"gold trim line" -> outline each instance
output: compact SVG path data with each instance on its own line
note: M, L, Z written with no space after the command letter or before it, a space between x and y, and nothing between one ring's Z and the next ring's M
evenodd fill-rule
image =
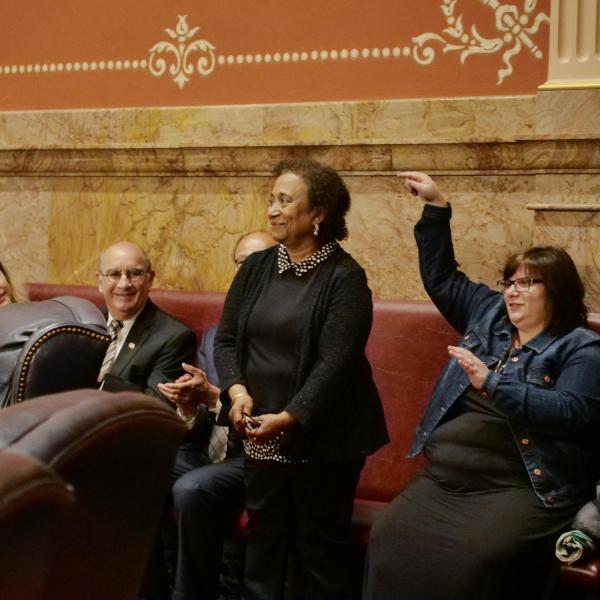
M591 89L600 88L600 80L596 81L592 80L593 81L577 81L561 83L557 83L547 82L537 87L537 89L542 91L547 90L555 90L578 89Z

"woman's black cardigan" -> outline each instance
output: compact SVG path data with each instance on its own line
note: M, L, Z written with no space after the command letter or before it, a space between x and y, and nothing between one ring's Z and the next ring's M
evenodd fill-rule
M363 457L372 453L389 440L381 403L365 353L365 348L372 322L372 299L364 271L351 256L340 247L318 268L317 278L303 311L297 317L302 320L296 351L293 389L285 409L298 421L291 435L295 453L313 460L343 460ZM220 414L227 414L230 404L227 389L237 383L245 384L246 338L249 315L266 283L273 273L277 255L276 246L249 256L236 276L227 295L215 342L215 360L222 391L221 397L224 407Z

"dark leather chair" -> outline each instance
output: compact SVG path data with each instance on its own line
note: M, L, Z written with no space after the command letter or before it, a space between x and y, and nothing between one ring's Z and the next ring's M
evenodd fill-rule
M132 392L113 394L93 389L72 391L38 398L0 410L0 452L21 453L32 457L51 468L76 490L77 502L57 533L42 596L43 600L133 600L137 595L145 564L158 524L164 502L169 490L169 477L177 446L186 428L172 410L156 399Z
M42 598L46 578L57 534L74 502L74 494L71 488L48 468L32 457L8 452L0 452L0 565L0 598L14 600L37 600Z
M36 396L73 389L94 387L110 338L106 331L105 320L99 310L90 302L80 298L64 296L41 302L31 302L6 306L0 312L0 406L4 407Z

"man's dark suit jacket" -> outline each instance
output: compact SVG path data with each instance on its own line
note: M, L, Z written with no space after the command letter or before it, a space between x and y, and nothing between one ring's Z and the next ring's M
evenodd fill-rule
M214 342L218 326L214 325L204 332L198 351L196 359L197 366L205 372L208 380L212 384L219 387L219 381L214 360Z
M151 301L147 300L146 304L135 321L118 355L105 379L104 389L108 391L130 390L137 391L163 399L157 388L157 384L172 381L183 374L181 362L193 363L196 344L195 334L189 328L157 308ZM107 317L107 308L102 310Z

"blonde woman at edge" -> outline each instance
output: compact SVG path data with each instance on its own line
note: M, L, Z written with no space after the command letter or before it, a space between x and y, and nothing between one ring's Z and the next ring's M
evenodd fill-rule
M12 303L16 302L16 300L13 287L8 273L0 261L0 307L6 306Z

